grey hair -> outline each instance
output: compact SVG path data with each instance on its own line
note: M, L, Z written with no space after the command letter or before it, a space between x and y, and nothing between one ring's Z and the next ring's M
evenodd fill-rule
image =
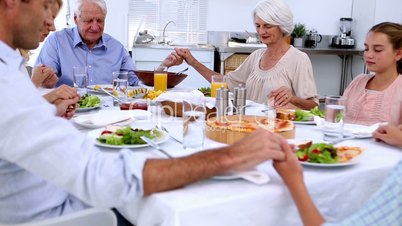
M282 0L261 0L256 6L253 12L254 20L256 16L257 16L267 23L271 25L278 26L284 35L285 36L290 35L293 30L294 26L293 19L293 14L287 4Z
M99 6L103 12L106 17L107 12L107 8L106 3L104 0L77 0L75 6L76 4L75 15L75 16L79 16L81 13L81 9L84 2L88 2L93 3Z

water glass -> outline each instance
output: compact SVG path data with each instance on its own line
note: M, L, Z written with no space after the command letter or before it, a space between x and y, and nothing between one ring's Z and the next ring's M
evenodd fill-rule
M205 101L201 100L193 101L195 100L189 101L185 100L182 102L183 120L183 146L185 150L198 151L203 149L205 134L205 124L206 112Z
M87 67L73 67L73 84L77 91L77 93L81 96L85 96L83 95L87 94L88 78Z
M216 90L221 87L228 88L227 82L226 81L226 77L221 75L213 75L211 81L211 97L216 97Z
M168 78L167 67L161 66L154 70L154 90L157 91L166 91L167 89L167 80Z
M126 100L127 98L128 80L128 72L126 71L117 71L112 73L113 75L113 95L117 97L122 100Z
M343 138L343 132L345 112L345 99L341 96L327 96L325 99L325 117L324 121L323 126L324 141L337 141Z
M264 112L266 118L268 123L266 125L262 125L261 127L271 132L274 132L276 124L276 109L272 107L268 106L268 109L265 109Z

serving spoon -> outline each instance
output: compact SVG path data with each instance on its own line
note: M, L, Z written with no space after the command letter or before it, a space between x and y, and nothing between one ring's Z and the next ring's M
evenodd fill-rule
M182 74L188 70L189 68L188 67L184 69L185 70L180 71L175 74L177 76Z
M102 87L100 89L108 95L112 97L114 99L121 103L123 103L123 101L115 96L111 93L107 91L107 90Z

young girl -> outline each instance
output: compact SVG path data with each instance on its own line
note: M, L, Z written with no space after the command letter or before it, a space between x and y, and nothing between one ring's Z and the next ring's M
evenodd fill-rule
M356 124L369 125L381 122L389 122L393 124L399 124L399 117L402 98L402 42L402 25L395 23L385 22L376 25L370 29L366 37L364 56L364 60L369 70L375 74L367 75L363 74L356 77L347 88L344 94L347 100L346 109L346 122Z
M380 120L396 120L395 114L399 116L399 108L401 97L401 79L402 25L388 22L376 25L370 30L367 36L365 45L366 47L364 57L369 69L377 74L373 75L362 75L356 78L348 88L346 95L349 95L348 107L352 101L358 106L353 111L357 111L361 108L361 115L357 115L352 119L360 122L373 123L375 119ZM333 224L327 223L326 226L333 225L400 225L401 219L402 194L400 187L402 180L402 161L400 161L386 179L379 190L367 201L363 207L343 221L337 224ZM289 145L283 142L282 146L287 158L283 161L274 161L274 167L287 186L298 209L304 225L316 226L323 225L326 221L316 207L309 195L303 179L303 170ZM381 127L373 134L377 140L386 142L398 146L402 145L400 141L402 134L401 126L389 125ZM376 112L365 112L368 106L374 107L372 102L383 108L378 110L371 108ZM393 105L398 105L398 111L392 106ZM368 117L374 113L378 116ZM354 116L352 112L348 112Z

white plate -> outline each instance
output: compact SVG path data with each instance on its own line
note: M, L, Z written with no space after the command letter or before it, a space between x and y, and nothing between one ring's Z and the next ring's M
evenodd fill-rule
M88 87L88 91L93 92L91 93L106 94L100 89L102 88L106 89L108 91L112 92L113 86L110 84L101 84L103 85L99 84L101 85L89 85ZM95 86L99 86L99 89L96 89L95 91Z
M100 89L102 88L111 93L113 93L113 86L110 84L104 84L102 85L92 85L88 86L88 91L92 92L93 93L102 94L106 94L105 92ZM147 93L140 93L135 96L131 97L130 97L126 100L130 101L131 100L143 98L146 94ZM129 85L128 90L145 89L147 89L146 88L138 86L132 87L134 86L130 86ZM95 90L95 86L98 86L99 88Z
M291 121L295 124L306 125L315 125L316 124L314 120L310 120L312 121Z
M231 172L227 172L227 173L211 177L213 178L211 179L222 180L228 180L243 179L256 184L264 184L269 182L270 181L270 177L266 174L257 170L251 170L249 171Z
M99 108L101 106L101 102L99 105L92 107L82 108L78 108L77 107L76 112L83 112L88 111Z
M117 149L128 148L132 148L132 149L136 148L140 148L149 146L148 144L122 145L114 145L102 143L97 140L101 134L105 129L103 128L94 130L88 132L88 136L94 139L96 145L102 147L113 148ZM162 143L168 140L169 139L169 135L165 132L161 130L157 130L163 134L162 137L154 139L154 141L158 144Z
M303 161L299 161L301 165L307 166L322 167L326 168L337 167L347 166L354 165L360 162L360 155L347 162L341 163L331 163L333 164L325 163L314 163Z
M78 125L87 128L94 129L104 127L107 125L96 125L92 123L91 122L90 118L91 120L92 115L81 115L83 116L78 116L73 118L72 121ZM113 123L113 125L121 126L125 126L131 124L134 120L132 118L119 122Z

